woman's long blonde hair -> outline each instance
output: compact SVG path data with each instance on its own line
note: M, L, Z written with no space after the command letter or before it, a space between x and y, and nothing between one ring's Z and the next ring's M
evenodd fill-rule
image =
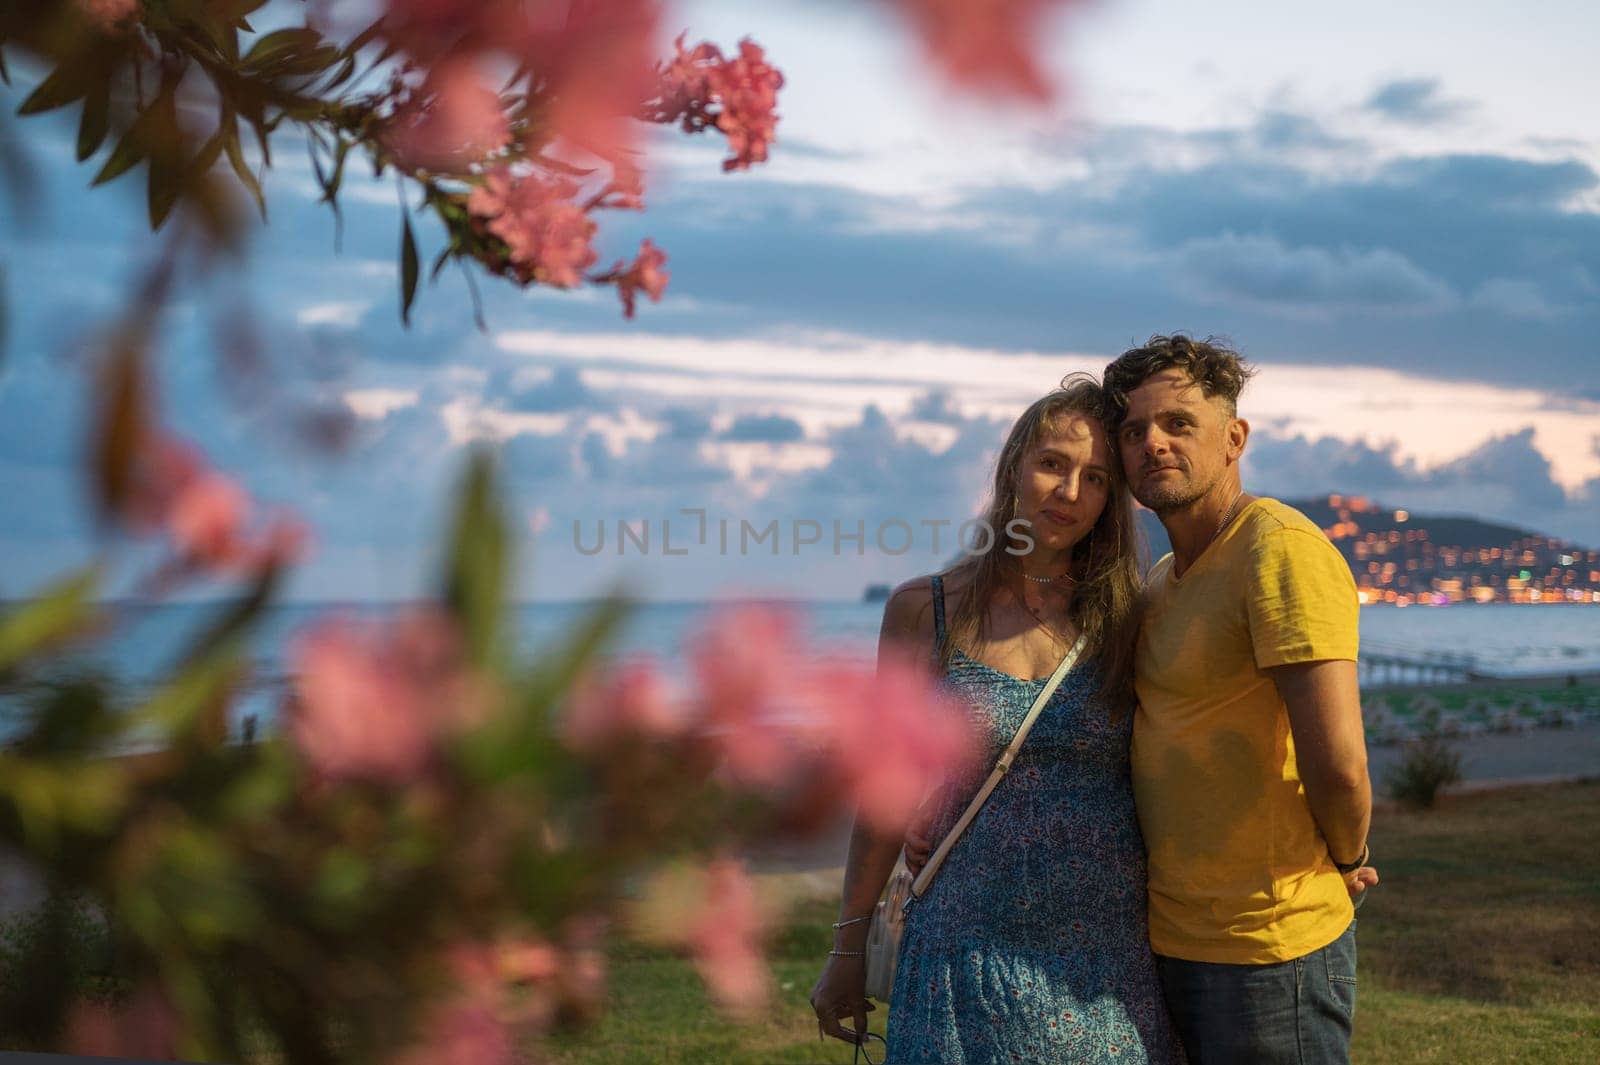
M1138 563L1137 532L1130 493L1113 444L1112 479L1105 508L1088 535L1081 539L1072 551L1070 571L1075 582L1069 617L1087 638L1082 660L1097 663L1102 679L1100 694L1118 715L1133 699L1133 666L1141 585ZM951 608L941 666L948 667L953 648L974 649L988 640L988 606L1018 565L1017 560L1004 549L1013 542L1003 533L1008 522L1016 518L1018 480L1022 459L1046 433L1054 431L1066 414L1085 415L1107 425L1106 393L1090 374L1074 374L1064 378L1059 387L1031 404L1012 427L997 460L985 519L994 533L985 552L965 557L945 574L962 586Z

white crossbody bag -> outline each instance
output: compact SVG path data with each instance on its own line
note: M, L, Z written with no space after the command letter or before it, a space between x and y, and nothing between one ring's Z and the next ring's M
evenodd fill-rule
M864 949L866 965L865 993L869 997L887 1004L890 998L907 916L914 902L924 894L947 856L1007 772L1036 720L1080 655L1087 637L1080 635L1041 691L987 778L961 816L931 856L926 866L914 880L905 865L903 851L888 885L886 897L876 905Z

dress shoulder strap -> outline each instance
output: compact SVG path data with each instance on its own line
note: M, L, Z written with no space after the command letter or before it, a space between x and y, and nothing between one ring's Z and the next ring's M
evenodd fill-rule
M935 661L942 661L946 642L946 630L943 579L941 575L934 575L931 579L931 587L934 612L935 632Z

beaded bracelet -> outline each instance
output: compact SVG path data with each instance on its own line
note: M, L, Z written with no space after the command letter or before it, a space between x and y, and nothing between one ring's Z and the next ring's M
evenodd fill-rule
M827 953L832 956L865 957L865 951L851 951L831 950Z
M863 916L833 923L832 928L836 930L851 925L871 920L871 914Z

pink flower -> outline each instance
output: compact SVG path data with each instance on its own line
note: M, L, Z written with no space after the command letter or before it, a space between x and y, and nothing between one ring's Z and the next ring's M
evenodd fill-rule
M1043 102L1054 93L1038 62L1035 42L1043 40L1043 17L1048 8L1073 3L1078 0L895 0L915 27L935 62L958 84L983 92Z
M587 0L580 4L553 5L565 14L557 25L540 24L538 19L529 19L519 50L548 86L546 123L553 134L601 157L613 158L632 147L638 134L634 118L652 91L653 65L659 48L661 8L657 0Z
M747 38L741 41L739 58L712 67L707 76L710 93L720 102L721 110L716 119L716 126L727 136L733 156L722 163L724 171L749 168L754 162L766 162L768 155L768 147L775 139L777 93L784 83L783 74L765 61L764 49Z
M563 737L574 750L592 752L623 738L657 739L680 735L687 724L684 712L672 702L665 680L649 660L634 660L621 665L602 682L586 677L579 681L562 720Z
M791 614L777 609L751 606L735 608L716 615L690 648L691 666L703 704L704 724L736 780L759 787L774 788L788 777L808 751L801 735L816 724L799 712L804 690L799 668L803 653Z
M840 668L820 675L813 712L827 716L833 740L830 759L841 780L841 790L856 806L860 816L887 831L900 832L930 787L967 762L978 747L963 705L934 686L924 659L891 651L882 656L875 672Z
M654 302L659 302L671 275L661 269L668 257L648 238L642 241L640 253L633 263L625 269L620 259L605 277L595 280L616 282L626 318L634 317L637 294L642 290Z
M64 1049L71 1054L98 1057L129 1057L160 1060L177 1059L180 1054L180 1018L174 1005L161 988L147 983L137 987L126 1000L115 1007L83 999L77 1001L69 1013L66 1024Z
M243 536L242 532L249 506L248 498L235 482L213 471L206 471L189 482L179 493L167 515L168 534L181 555L207 565L220 566L229 563L241 553Z
M408 614L385 629L336 616L323 621L296 639L290 653L294 688L288 711L288 732L299 751L319 774L329 779L362 779L403 783L421 774L431 763L439 737L481 718L487 693L466 668L456 627L447 617L434 611Z
M432 1010L416 1043L391 1060L392 1065L510 1065L518 1060L509 1029L496 1013L493 1003L462 997Z
M726 1008L746 1016L766 1003L770 991L771 977L765 965L761 949L765 923L754 885L738 861L719 857L706 870L705 893L698 913L692 917L688 926L688 942L698 968L714 998Z
M216 572L255 573L268 567L292 563L303 553L309 536L303 525L286 515L278 514L260 535L252 535L248 528L253 505L245 492L231 479L209 468L194 448L171 437L155 433L142 442L134 462L132 484L123 508L124 519L138 532L164 531L180 563L186 566L201 566Z
M663 99L663 108L678 114L693 110L710 102L709 69L724 60L720 50L710 42L702 42L689 51L684 48L685 33L674 40L675 55L661 70L659 91Z
M753 163L767 161L769 146L775 139L777 93L784 83L783 74L766 62L764 50L748 38L741 41L739 56L729 61L712 43L702 43L686 51L682 35L675 42L675 55L659 72L654 120L662 122L680 122L685 132L698 132L715 127L727 137L734 155L723 161L723 170L748 169Z
M109 31L123 28L138 16L139 0L77 0L77 6L90 21L96 24L103 30Z
M555 179L546 181L537 175L514 176L507 166L493 169L467 199L467 209L481 220L489 232L506 243L511 263L523 280L570 288L582 282L582 274L598 257L591 243L596 226L583 207L572 201L579 187L570 181Z
M382 138L404 168L459 173L508 144L511 138L509 123L497 95L486 86L471 62L451 58L434 67L415 96L406 102L388 124Z

